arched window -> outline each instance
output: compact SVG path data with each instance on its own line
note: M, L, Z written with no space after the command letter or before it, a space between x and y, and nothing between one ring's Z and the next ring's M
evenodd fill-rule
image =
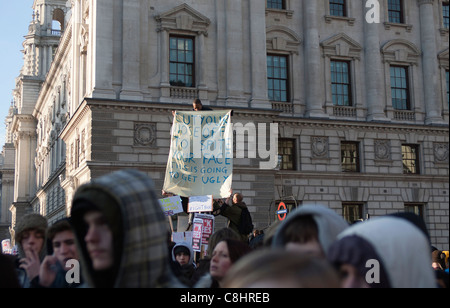
M65 20L64 11L61 9L58 8L53 11L52 24L52 34L55 35L61 35L61 34L64 30L64 18Z

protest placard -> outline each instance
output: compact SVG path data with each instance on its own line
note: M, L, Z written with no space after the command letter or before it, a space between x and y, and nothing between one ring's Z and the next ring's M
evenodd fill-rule
M199 212L212 212L213 210L213 197L212 195L208 195L206 196L193 196L189 198L188 208L188 212L190 213Z
M193 251L201 252L202 233L203 225L203 220L201 219L194 219L193 222L192 242L192 244Z
M171 197L160 199L158 200L163 211L166 216L172 216L176 214L184 212L183 211L182 202L180 197L178 196L173 196L175 197Z
M202 244L204 245L208 245L209 239L213 233L214 229L214 223L215 219L213 215L205 214L200 214L196 213L195 216L196 219L202 219L203 222L202 227Z
M186 231L184 232L174 232L172 235L172 241L178 244L179 243L187 243L191 244L192 243L193 233L192 231Z
M176 112L173 123L171 134L171 146L168 159L163 190L178 195L187 197L210 194L217 198L228 197L232 183L233 161L233 131L231 121L231 110L226 111Z

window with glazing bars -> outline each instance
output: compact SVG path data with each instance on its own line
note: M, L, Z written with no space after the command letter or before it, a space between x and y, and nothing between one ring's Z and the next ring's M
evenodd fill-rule
M342 172L360 172L360 164L359 147L359 143L357 142L341 142L341 160Z
M443 25L445 29L449 29L449 12L450 2L447 1L442 3L443 21Z
M288 60L287 56L273 55L267 55L268 87L268 92L269 100L273 101L282 102L289 102L289 95L288 64Z
M403 0L388 0L388 6L389 22L394 23L404 23L403 8Z
M332 96L333 106L352 106L351 87L350 75L349 66L350 68L349 62L345 61L337 61L333 60L331 63L331 76Z
M194 39L187 37L170 37L170 83L172 86L191 87L195 87L194 80Z
M418 145L411 145L405 144L403 145L402 146L402 153L403 173L406 174L418 174L420 173L419 166L419 149Z
M363 204L359 203L343 203L342 206L343 214L343 218L350 224L352 224L363 219Z
M410 104L409 91L408 71L406 67L398 66L391 66L390 69L392 105L394 109L399 110L410 110L411 108Z
M286 9L285 2L285 0L267 0L267 8L276 9Z
M278 146L278 154L280 165L280 169L283 170L295 170L296 168L295 163L296 165L296 161L295 157L296 153L295 139L279 139Z
M346 0L330 0L329 3L330 11L330 15L335 16L339 16L343 17L347 16L346 11Z

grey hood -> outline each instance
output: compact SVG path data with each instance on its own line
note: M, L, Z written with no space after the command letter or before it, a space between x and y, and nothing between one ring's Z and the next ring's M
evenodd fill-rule
M323 251L325 254L332 243L336 240L337 236L349 226L347 222L333 210L321 205L306 204L297 208L289 214L285 221L282 222L275 234L272 243L272 248L279 248L284 246L284 235L286 227L299 216L311 215L318 227L318 238Z

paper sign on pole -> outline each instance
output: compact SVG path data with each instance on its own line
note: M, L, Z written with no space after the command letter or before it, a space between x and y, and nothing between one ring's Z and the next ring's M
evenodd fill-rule
M188 231L184 232L175 232L172 234L172 238L173 242L177 243L192 243L192 239L193 233L192 231Z
M193 196L189 198L188 209L188 213L201 212L212 212L213 210L213 197L212 195L209 195L205 196Z
M231 110L226 111L176 112L173 123L171 135L171 146L167 164L165 179L163 190L177 195L189 197L210 194L217 198L224 198L229 196L232 183L233 161L233 131L231 121Z
M172 216L179 213L183 212L182 201L180 197L178 196L173 196L175 197L171 197L158 200L163 211L166 216Z

